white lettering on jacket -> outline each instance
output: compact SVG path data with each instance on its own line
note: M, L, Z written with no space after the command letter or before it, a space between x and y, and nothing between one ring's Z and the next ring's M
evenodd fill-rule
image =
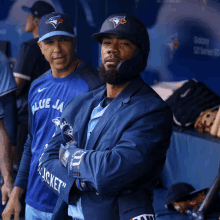
M41 171L40 174L43 179L44 179L44 183L45 181L48 185L59 193L60 193L60 189L61 187L65 188L66 187L66 183L64 182L60 179L52 174L44 168L42 173Z
M142 214L144 215L140 215L131 219L132 220L154 220L154 215L152 214Z

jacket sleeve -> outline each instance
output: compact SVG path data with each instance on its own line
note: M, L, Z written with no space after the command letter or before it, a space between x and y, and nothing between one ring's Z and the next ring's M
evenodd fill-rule
M135 182L135 181L144 177L145 184L152 188L153 182L155 185L155 179L159 176L164 164L166 156L166 152L169 146L172 129L172 116L171 111L167 108L162 108L150 113L139 112L133 120L132 124L124 131L120 139L115 146L112 146L111 150L102 151L86 150L77 147L69 149L70 155L68 161L68 174L70 178L79 178L82 186L86 185L90 188L95 188L98 194L105 196L114 196L120 193L121 190Z
M58 128L55 135L48 143L45 147L43 152L39 160L38 171L42 181L54 192L63 200L67 203L71 202L70 201L69 197L70 191L72 187L75 180L75 178L69 178L68 174L67 169L63 167L60 163L59 158L59 153L60 145L62 144L66 145L63 141L60 128Z
M48 142L48 146L44 150L39 162L39 171L42 181L64 200L68 204L70 200L70 192L75 180L80 179L82 191L94 191L103 196L116 196L125 188L131 186L135 181L144 177L147 186L152 187L159 175L163 167L166 157L166 152L169 146L172 129L172 114L169 108L163 108L150 113L140 112L134 118L132 123L124 132L117 144L110 150L103 151L89 150L85 150L83 146L72 146L69 149L68 165L67 169L62 166L59 161L59 154L60 144L66 144L63 142L61 130L59 129L54 137ZM60 185L55 187L55 177Z
M19 169L15 182L14 186L20 187L21 188L26 189L28 184L28 180L30 168L30 164L32 156L31 150L32 140L32 113L29 105L29 116L28 133L28 137L24 146L24 150L22 156Z
M14 77L21 77L21 75L27 80L31 80L31 75L29 75L33 72L35 60L36 60L36 56L33 55L33 53L35 53L34 47L28 44L30 43L25 42L20 46L17 58L17 62L16 63L13 71ZM31 56L31 60L30 58Z

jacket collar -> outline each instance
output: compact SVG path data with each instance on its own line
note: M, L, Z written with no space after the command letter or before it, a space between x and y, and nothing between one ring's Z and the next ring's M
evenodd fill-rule
M114 100L119 99L123 102L121 103L127 103L129 102L131 97L134 93L142 87L140 86L146 85L143 81L141 77L139 77L135 79L135 80L128 84L128 86L115 98L114 99ZM99 90L95 90L93 93L93 99L96 100L101 100L103 99L106 92L106 86L102 86Z
M91 113L95 107L99 104L104 97L105 92L106 90L106 86L102 86L102 87L96 90L94 90L92 95L89 99L85 100L81 108L78 116L77 117L75 122L74 123L74 128L76 125L76 129L77 141L79 145L80 146L84 147L86 143L86 139L88 124L90 119Z
M127 104L130 100L133 94L135 94L144 84L143 80L139 77L132 82L115 98L114 99L106 110L103 115L100 119L89 138L86 149L93 149L97 140L100 135L100 134L108 122L120 108L122 108L124 104ZM95 92L93 98L93 99L88 101L84 103L84 109L88 108L87 109L86 114L87 112L87 117L86 115L87 121L86 126L88 126L89 119L92 111L100 102L104 97L105 91L106 91L106 87L104 87L101 91L95 94ZM83 143L85 143L86 135L85 137L86 132L84 130L84 139Z

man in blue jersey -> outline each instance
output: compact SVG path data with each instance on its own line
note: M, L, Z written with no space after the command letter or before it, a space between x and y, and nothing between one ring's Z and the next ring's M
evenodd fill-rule
M2 215L4 220L9 220L11 215L14 214L16 220L18 220L19 210L19 199L26 188L26 207L25 220L46 219L51 219L53 210L57 200L57 195L41 182L40 177L37 172L38 161L41 154L48 141L53 135L59 125L59 118L65 105L69 100L78 95L89 91L101 84L95 69L88 65L83 61L79 60L75 52L76 42L76 37L74 33L72 21L67 15L53 12L42 17L39 23L39 39L38 43L42 53L50 64L51 69L35 80L32 84L29 93L29 132L17 177L8 203Z
M9 62L5 54L0 51L0 152L1 150L0 157L0 166L1 172L3 176L4 183L1 189L2 195L2 205L5 205L7 199L10 195L13 186L13 182L12 155L11 145L15 146L16 144L16 103L15 92L18 88L14 78L10 67Z
M153 190L160 176L166 157L166 152L169 146L172 129L172 112L168 105L141 79L140 74L146 67L150 48L149 36L144 23L134 16L120 13L111 16L105 20L99 33L95 33L92 37L101 44L101 55L100 76L106 85L93 91L81 95L70 101L65 107L60 119L60 125L55 135L48 143L39 161L39 174L46 185L60 196L53 216L54 220L68 219L67 214L74 220L154 220L155 218L152 204ZM67 204L69 204L67 213Z
M38 34L38 26L40 18L45 15L55 11L52 5L44 1L36 1L30 8L26 6L22 6L22 10L28 13L26 18L27 22L25 27L25 31L32 34L34 38L29 40L22 43L19 49L17 59L15 66L13 70L13 74L18 85L18 89L16 92L17 100L18 122L18 136L17 147L19 158L19 162L21 158L23 150L24 145L27 138L28 130L28 93L32 82L41 75L50 69L50 66L42 54L37 42L39 41Z

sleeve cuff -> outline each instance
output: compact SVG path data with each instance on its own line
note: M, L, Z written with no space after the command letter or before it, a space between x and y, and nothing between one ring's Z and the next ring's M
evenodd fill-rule
M83 191L81 186L80 179L77 178L76 180L76 184L77 188L81 191Z
M27 184L25 184L15 180L14 187L17 186L15 187L19 187L25 190L27 189Z
M13 72L14 77L20 78L30 81L31 79L31 77L26 75L20 74L22 73Z

